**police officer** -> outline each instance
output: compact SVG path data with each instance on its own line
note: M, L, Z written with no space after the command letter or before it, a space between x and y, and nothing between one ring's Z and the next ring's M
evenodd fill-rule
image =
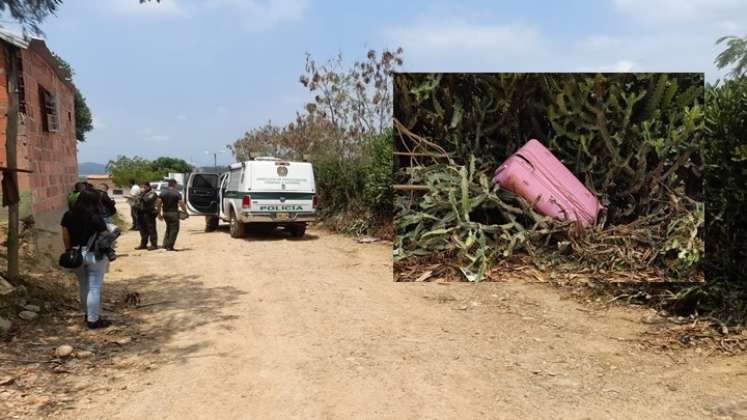
M141 249L154 250L158 248L157 243L156 217L157 213L158 196L151 188L150 184L146 182L142 184L140 196L141 203L137 215L140 229L141 241L140 246L135 249ZM150 246L147 245L150 240Z
M181 195L177 190L177 182L172 179L168 181L168 190L161 193L157 208L158 218L166 222L166 228L165 237L163 243L163 247L169 251L176 251L174 247L179 230L180 225L179 208L186 214L186 206Z

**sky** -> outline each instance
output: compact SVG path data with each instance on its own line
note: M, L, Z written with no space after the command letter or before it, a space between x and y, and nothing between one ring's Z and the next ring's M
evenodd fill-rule
M92 111L95 127L79 145L78 162L105 163L119 155L146 157L175 156L199 165L212 165L214 152L220 165L233 161L226 147L246 131L269 122L287 124L311 97L297 81L304 70L306 52L321 62L341 53L348 62L364 58L366 50L403 47L404 71L471 71L492 72L515 71L671 71L704 72L711 83L724 76L712 63L722 48L714 43L722 35L744 36L747 25L747 0L655 0L477 1L441 2L380 0L373 2L302 0L164 0L159 4L138 4L138 0L64 0L57 14L41 24L48 46L71 64L76 72L75 81ZM4 15L1 25L14 27Z

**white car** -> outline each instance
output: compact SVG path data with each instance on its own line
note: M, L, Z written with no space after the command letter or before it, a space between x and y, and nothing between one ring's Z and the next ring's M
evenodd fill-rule
M168 187L166 182L151 182L150 184L152 191L156 192L156 194L160 196L161 192L166 190Z
M156 194L160 196L162 192L166 191L168 188L168 182L166 181L159 181L157 182L151 182L150 185L152 189ZM181 192L183 190L183 186L179 184L177 184L177 191Z
M247 225L254 224L272 227L282 226L294 236L303 238L307 223L316 220L317 198L312 163L287 161L271 158L263 158L231 164L228 171L222 174L208 173L192 173L188 180L186 191L187 207L191 215L202 215L208 217L208 229L216 229L220 220L230 222L231 237L237 238L245 237Z

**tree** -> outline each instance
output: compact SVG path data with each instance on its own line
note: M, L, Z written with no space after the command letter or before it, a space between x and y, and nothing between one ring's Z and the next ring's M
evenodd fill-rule
M138 183L156 181L162 179L170 172L191 172L193 168L185 161L181 159L170 157L160 157L152 161L141 157L136 156L132 158L120 155L114 160L108 162L106 169L111 176L115 184L120 185L129 185L132 180Z
M706 167L704 179L704 188L706 192L706 234L708 249L706 256L709 263L708 282L716 285L723 282L742 287L743 293L747 293L746 273L747 269L747 240L747 192L744 187L747 183L747 146L744 140L747 136L747 78L730 79L715 86L709 85L706 89L706 106L707 136L706 161L712 163Z
M302 159L305 154L312 154L325 148L329 141L339 137L338 133L329 120L318 115L297 113L296 120L285 126L274 126L270 120L264 126L247 131L244 136L227 147L234 153L237 160L248 160L251 156L270 155L281 158L292 159Z
M74 95L74 106L76 133L76 139L79 141L84 142L86 133L93 130L92 115L84 97L77 87L73 84L75 90ZM52 55L58 62L66 80L73 83L74 70L72 68L69 63L53 52Z
M0 0L0 12L9 12L11 17L23 26L24 30L29 29L33 32L39 34L41 31L38 25L48 16L55 13L60 5L62 4L62 0Z
M193 166L186 162L185 160L171 157L160 157L150 163L152 170L164 176L170 172L185 173L193 171Z
M741 38L734 36L725 36L718 39L716 44L726 43L726 49L719 54L714 61L719 70L729 66L734 66L729 74L735 77L743 76L747 71L747 37Z
M151 162L146 159L136 156L132 158L120 155L115 160L109 161L106 168L107 172L111 175L112 179L116 185L129 185L133 181L140 183L154 181L161 178L160 174L153 169Z
M54 15L57 10L62 4L64 0L0 0L0 13L8 12L12 18L22 25L24 30L30 30L34 33L41 34L42 32L39 26L49 15ZM153 0L139 0L140 4L155 1ZM159 4L161 0L154 0Z
M382 134L386 129L391 127L392 101L392 75L402 64L402 47L394 51L384 50L380 55L374 50L369 50L365 60L355 62L351 68L346 69L341 54L323 64L319 64L307 52L305 74L300 75L299 82L311 92L316 93L314 101L306 105L307 112L329 120L335 129L344 134L340 139L339 147L345 148L372 135Z

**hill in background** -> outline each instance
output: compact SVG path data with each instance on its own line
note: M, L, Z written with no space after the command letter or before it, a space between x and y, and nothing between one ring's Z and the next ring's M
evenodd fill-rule
M97 163L89 162L79 163L79 175L98 175L106 173L106 165Z

